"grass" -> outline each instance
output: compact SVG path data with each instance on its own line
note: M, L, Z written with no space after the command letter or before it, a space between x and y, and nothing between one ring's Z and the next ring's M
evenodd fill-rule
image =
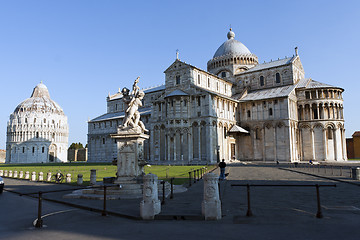
M63 173L65 177L69 172L72 177L72 183L76 183L78 174L82 174L83 178L84 184L88 184L90 180L90 170L95 169L97 174L97 181L101 181L105 177L115 177L116 175L117 168L115 165L111 165L111 163L96 163L77 162L73 163L56 163L34 164L0 164L0 170L24 171L24 175L26 171L39 173L40 172L44 172L44 180L46 180L46 176L48 172L51 172L53 175L58 172ZM209 168L208 170L213 168L213 166L173 166L153 165L145 166L145 174L152 173L157 175L159 179L169 179L175 177L174 184L182 184L188 181L189 174L187 172L205 167Z

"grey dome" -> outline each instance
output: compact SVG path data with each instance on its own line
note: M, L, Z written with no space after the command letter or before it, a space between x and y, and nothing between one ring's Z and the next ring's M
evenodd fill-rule
M46 112L53 113L64 114L62 109L61 108L56 102L51 99L50 98L49 92L46 86L42 83L40 83L35 87L31 96L31 97L25 100L18 105L15 110L14 113L22 112L35 111L40 111L44 113Z
M235 55L246 55L251 54L251 53L247 47L245 45L238 41L234 39L235 35L235 34L230 28L230 30L227 35L228 39L227 41L226 41L218 48L213 57L214 58L230 54Z

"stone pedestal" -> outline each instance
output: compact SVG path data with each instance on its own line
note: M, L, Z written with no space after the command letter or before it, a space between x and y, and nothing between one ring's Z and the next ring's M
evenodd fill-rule
M24 177L23 172L24 171L20 171L19 174L19 178L22 179Z
M90 172L91 170L90 175L90 185L95 185L96 183L96 169L91 169Z
M83 183L83 175L82 174L78 174L77 180L77 184L80 185L84 184Z
M209 173L204 175L203 180L204 178L204 195L202 205L202 213L205 218L205 220L217 220L221 219L221 202L219 197L218 180L218 175L217 175L213 173Z
M43 172L39 172L38 175L38 181L43 181Z
M47 182L51 182L52 173L50 172L48 172L47 175Z
M9 177L13 177L13 171L11 169L9 172L9 176L8 174Z
M114 182L120 184L125 182L134 181L141 181L143 173L143 168L146 163L144 160L143 151L144 140L149 138L149 135L142 133L137 128L133 129L128 129L120 127L117 134L112 134L111 137L117 140L117 148L118 152L117 157L117 178Z
M25 179L28 180L30 179L30 173L31 172L27 171L25 173Z
M159 199L158 198L158 192L157 181L158 179L156 175L150 173L150 174L145 175L143 178L143 199L140 204L140 216L145 220L153 220L155 215L160 213L161 209L161 203Z
M32 172L31 177L31 181L36 181L36 172Z
M14 173L13 177L16 178L18 178L18 171L15 170Z
M4 170L0 170L0 176L2 177L4 173Z
M69 173L67 174L66 175L66 183L71 183L71 174Z

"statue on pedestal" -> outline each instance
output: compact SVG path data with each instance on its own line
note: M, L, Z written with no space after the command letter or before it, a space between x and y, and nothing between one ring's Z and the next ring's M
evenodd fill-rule
M122 89L124 108L125 115L122 124L118 126L117 134L112 134L111 137L116 139L118 152L117 163L118 168L117 175L117 182L120 183L131 181L140 177L144 174L143 168L147 163L144 158L144 150L143 152L144 141L150 137L144 133L149 131L146 129L144 124L140 119L139 107L142 107L142 100L146 94L137 86L140 76L134 81L131 92L127 87Z
M131 94L129 94L130 90L126 88L122 89L123 98L123 102L124 102L126 107L125 112L125 116L123 120L123 122L120 128L123 130L130 130L135 132L139 132L143 133L148 131L143 123L140 119L140 114L138 110L139 107L142 107L142 99L144 98L145 94L137 85L138 81L139 83L139 77L134 81L133 88Z

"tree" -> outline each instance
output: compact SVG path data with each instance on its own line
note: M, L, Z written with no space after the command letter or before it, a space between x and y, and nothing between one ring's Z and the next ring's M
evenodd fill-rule
M69 148L70 149L79 149L84 148L82 144L80 142L78 143L72 143Z

